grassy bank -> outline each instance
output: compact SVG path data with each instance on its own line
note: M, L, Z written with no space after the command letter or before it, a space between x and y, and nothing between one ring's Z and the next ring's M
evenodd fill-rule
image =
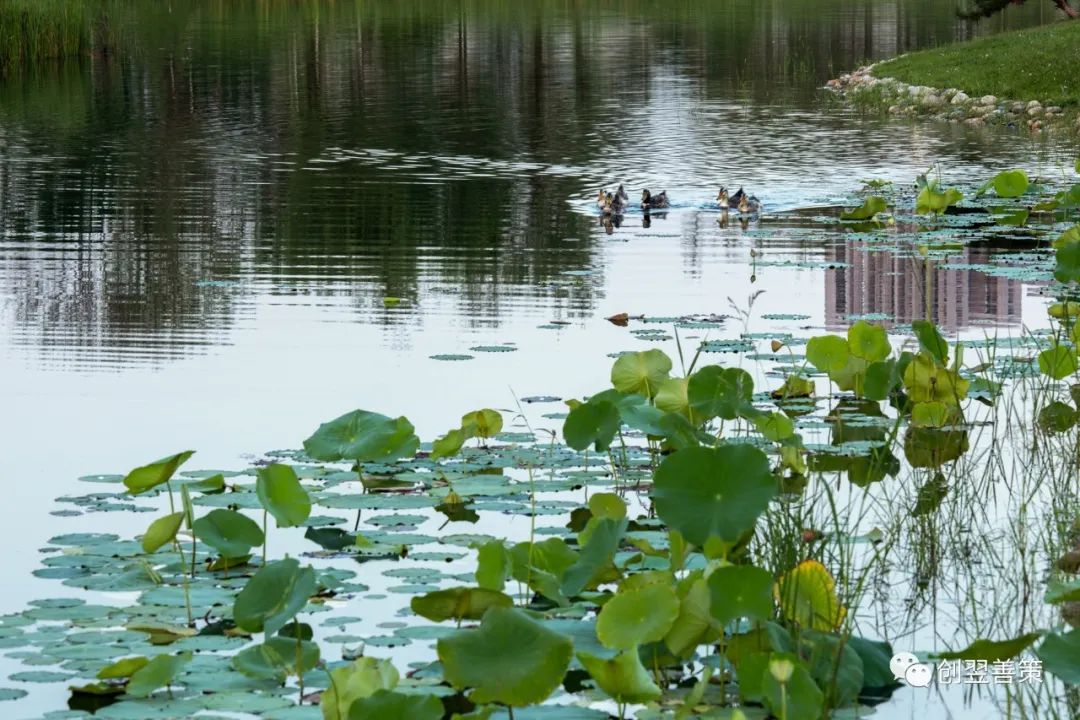
M0 0L0 69L48 59L79 55L90 49L93 34L94 12L83 0Z
M912 53L879 64L873 71L876 77L891 77L908 84L944 88L959 88L971 96L991 95L1018 100L1036 100L1049 105L1080 105L1080 78L1075 71L1080 60L1080 21L1004 33L975 40Z

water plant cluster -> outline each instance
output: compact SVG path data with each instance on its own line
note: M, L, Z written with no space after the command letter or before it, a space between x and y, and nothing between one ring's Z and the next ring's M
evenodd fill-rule
M1000 548L997 528L968 513L965 522L973 533L992 537L1001 558L1016 550L1026 589L1023 612L983 623L979 614L923 659L994 663L1023 656L1041 662L1045 683L1006 690L1008 701L1039 717L1067 717L1078 705L1080 503L1077 486L1080 231L1070 223L1080 201L1080 184L1053 192L1021 171L1005 171L966 193L928 172L914 190L869 187L861 204L830 220L859 238L891 236L898 226L917 226L915 254L945 253L959 238L1002 229L1053 245L1048 329L1015 342L949 341L931 321L891 327L859 318L844 333L805 335L743 332L735 349L704 337L693 354L682 352L687 330L711 332L719 324L670 319L674 356L657 347L619 353L611 364L610 385L560 406L543 417L551 427L534 427L527 412L486 408L467 413L448 432L423 443L408 419L358 409L322 424L297 449L273 452L245 471L186 471L189 449L121 474L83 478L98 491L65 499L62 513L146 512L136 538L95 531L57 535L35 574L90 595L44 599L23 612L0 617L0 641L11 656L34 668L12 675L13 682L64 682L71 709L50 716L183 717L202 712L243 713L272 720L323 718L848 718L909 690L896 680L888 662L898 648L871 618L892 612L897 556L912 557L915 568L902 574L913 604L947 571L948 559L929 537L984 502L1001 481L1022 509L1015 528L1020 537ZM769 387L759 387L748 367L751 355L771 365Z

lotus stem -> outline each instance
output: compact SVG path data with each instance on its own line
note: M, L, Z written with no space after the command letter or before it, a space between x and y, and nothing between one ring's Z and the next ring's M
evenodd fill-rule
M296 666L298 677L298 686L299 690L298 705L302 705L304 696L304 683L302 661L302 644L300 626L298 621L294 616L294 632L296 643Z

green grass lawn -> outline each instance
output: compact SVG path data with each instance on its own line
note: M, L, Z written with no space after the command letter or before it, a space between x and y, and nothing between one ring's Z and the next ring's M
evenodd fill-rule
M994 95L1004 99L1034 100L1053 105L1080 105L1080 20L1059 22L1049 26L1010 32L910 54L882 63L874 69L874 76L892 77L906 83L941 88L957 88L974 97Z

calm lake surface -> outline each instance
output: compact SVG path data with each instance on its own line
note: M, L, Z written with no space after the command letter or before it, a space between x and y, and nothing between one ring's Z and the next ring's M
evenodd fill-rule
M710 205L720 184L748 187L773 212L833 205L872 178L908 183L936 162L954 183L1014 166L1050 174L1075 150L1013 131L991 132L862 117L839 107L821 87L829 78L866 61L999 29L1053 20L1048 3L1031 3L977 27L955 19L954 2L935 0L731 0L727 2L275 2L132 2L119 19L128 50L0 79L0 378L9 500L0 506L0 536L8 549L4 613L64 590L30 576L40 547L60 526L53 498L76 490L80 474L119 472L186 447L197 448L196 467L233 467L266 450L297 447L318 423L356 407L409 417L428 440L477 407L515 408L515 396L576 397L606 385L611 352L649 347L602 318L620 312L655 315L728 314L758 290L749 330L772 330L761 314L806 314L800 327L842 329L854 314L905 322L928 312L951 334L1018 333L1026 323L1044 324L1046 302L1021 281L944 268L915 292L910 267L885 253L854 253L842 243L769 230L769 223L721 226ZM624 182L635 200L641 188L666 189L676 206L647 225L632 212L618 228L604 228L592 204L597 190ZM100 529L101 515L63 520L65 531ZM923 715L922 708L900 703L888 717ZM517 352L470 352L470 348L511 343ZM474 354L464 363L434 360L432 354ZM738 336L740 322L713 337Z

